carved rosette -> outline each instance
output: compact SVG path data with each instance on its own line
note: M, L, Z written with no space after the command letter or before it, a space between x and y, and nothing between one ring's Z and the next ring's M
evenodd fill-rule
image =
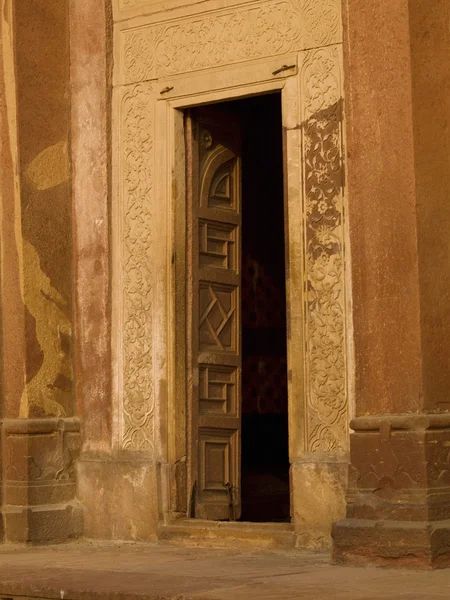
M348 413L346 359L344 251L342 102L340 56L338 46L305 52L301 71L303 132L302 137L304 196L305 248L305 278L306 284L305 307L306 373L307 393L306 452L342 452L348 450Z
M341 13L339 0L265 0L231 9L222 9L157 25L153 24L122 31L121 36L121 77L124 83L132 83L214 67L234 64L257 59L283 55L287 53L341 42ZM128 8L135 5L136 0L122 0L122 6Z
M153 412L152 327L152 289L151 234L154 98L151 85L147 83L134 86L126 91L121 104L121 171L122 191L120 216L122 231L121 241L122 287L123 375L121 425L121 447L123 451L140 452L150 452L153 446Z
M341 2L334 0L306 0L301 3L302 9L304 40L304 48L316 48L340 42L341 38L342 25L341 20Z

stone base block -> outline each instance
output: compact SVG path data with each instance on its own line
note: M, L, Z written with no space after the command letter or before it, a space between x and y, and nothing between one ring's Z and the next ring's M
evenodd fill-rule
M341 519L345 516L345 491L347 486L348 460L330 462L314 460L306 460L295 462L291 467L291 503L292 519L297 537L297 546L318 550L328 549L332 546L331 529L333 521Z
M450 414L415 414L411 415L388 415L360 417L352 420L351 425L354 432L351 436L351 464L347 494L346 520L339 521L333 526L334 557L337 562L343 562L391 566L427 568L450 566Z
M424 522L390 521L383 521L348 519L334 524L332 534L334 542L333 555L335 562L368 565L408 567L431 569L436 568L450 567L450 520L430 523Z
M3 511L5 535L6 541L12 542L29 543L64 542L82 536L83 532L83 516L82 507L75 501L65 505L53 505L34 507L5 507Z
M156 465L150 461L135 459L101 459L81 458L77 464L78 484L78 497L84 508L85 537L95 539L135 540L140 541L155 541L157 537L158 513L158 490Z

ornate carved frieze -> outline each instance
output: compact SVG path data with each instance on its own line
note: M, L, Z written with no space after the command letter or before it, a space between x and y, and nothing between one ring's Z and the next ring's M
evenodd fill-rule
M306 373L307 391L306 448L308 452L325 452L346 451L348 447L348 412L346 368L344 245L342 103L340 48L335 46L304 53L301 72L302 116L303 129L302 138L304 194L305 252L305 309Z
M119 42L119 83L132 83L209 68L239 63L256 59L283 55L289 52L318 47L341 42L340 0L266 0L231 8L212 11L205 10L202 14L164 22L121 30ZM135 6L138 0L121 0L124 8Z
M121 424L121 447L123 451L140 452L150 452L153 446L153 405L152 340L152 264L151 258L153 142L153 129L154 99L151 84L145 83L128 88L122 98L120 109L120 168L121 192L119 216L121 232L121 264L122 344L121 350L123 381L121 393L122 399Z
M152 303L151 234L153 141L153 117L156 98L149 80L284 55L299 50L301 59L300 77L305 252L304 274L306 287L305 316L307 407L305 420L307 452L346 452L348 448L348 417L345 312L343 157L341 48L338 44L341 40L340 0L258 0L212 11L206 2L202 13L169 19L169 12L158 22L131 21L117 26L117 83L124 84L120 109L121 260L122 317L123 353L121 396L121 447L123 451L150 452L153 444ZM119 0L120 10L126 10L146 5L145 0Z

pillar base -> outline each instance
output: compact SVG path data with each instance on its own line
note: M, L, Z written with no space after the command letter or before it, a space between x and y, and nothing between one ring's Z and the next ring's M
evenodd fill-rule
M330 534L332 522L345 517L345 492L347 484L348 460L344 455L340 460L331 461L328 457L316 456L297 461L291 465L291 505L292 519L297 537L297 546L317 551L330 550L333 542Z
M334 523L332 532L334 561L342 563L423 568L450 567L450 414L417 414L413 415L390 415L357 418L350 423L354 432L351 436L351 463L347 496L346 519Z
M5 507L3 511L5 536L8 542L23 543L60 543L81 537L83 533L83 514L82 509L78 502L74 501L72 503L59 506L19 507Z
M332 536L334 541L333 554L333 560L337 563L344 563L368 566L403 567L431 569L450 567L450 520L430 523L425 522L383 521L348 519L333 524Z
M84 508L84 534L86 538L97 539L140 541L156 541L159 516L157 492L157 467L154 462L147 458L129 457L94 457L82 456L77 464L78 496Z
M76 499L76 488L75 467L81 444L80 423L77 418L48 418L44 419L3 419L1 430L2 435L3 481L3 525L5 542L38 543L63 542L81 536L83 532L83 512L81 506Z

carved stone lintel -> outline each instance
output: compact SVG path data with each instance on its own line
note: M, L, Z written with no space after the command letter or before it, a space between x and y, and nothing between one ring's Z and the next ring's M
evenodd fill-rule
M283 55L290 52L341 42L341 7L339 0L265 0L236 7L204 12L197 16L122 30L120 42L120 83L132 83L214 67L239 63L256 59ZM122 0L123 9L137 5L137 0Z

